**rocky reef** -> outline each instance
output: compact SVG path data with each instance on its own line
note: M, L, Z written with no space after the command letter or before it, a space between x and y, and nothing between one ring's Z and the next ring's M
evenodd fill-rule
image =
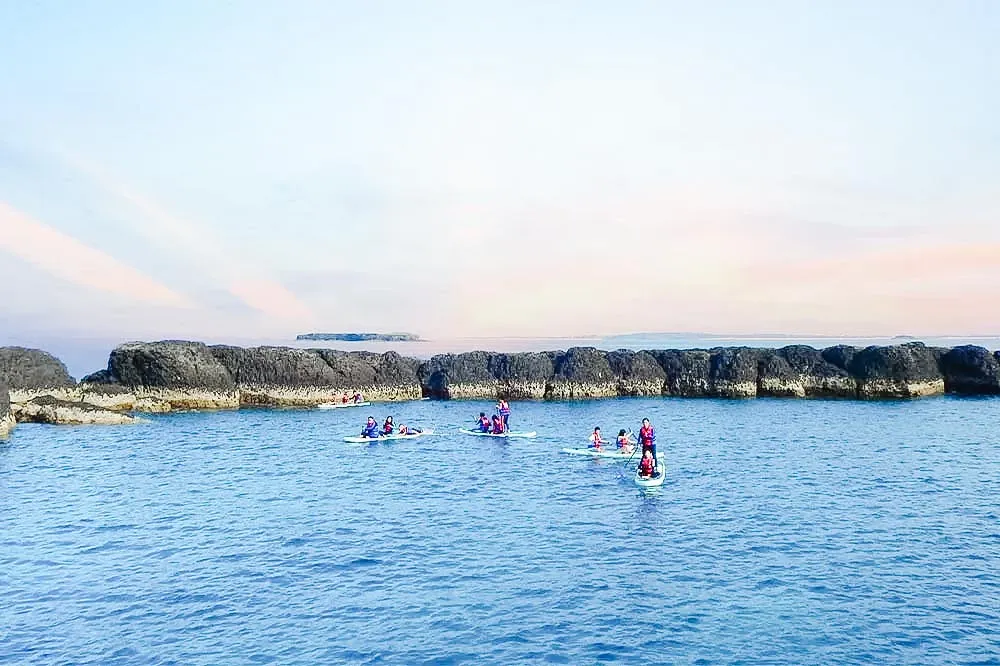
M15 422L13 414L10 408L9 391L7 383L0 378L0 439L5 438L14 426Z
M572 399L629 396L717 397L729 398L776 397L874 399L912 398L950 393L965 395L1000 395L1000 354L980 347L931 348L919 342L863 348L840 345L821 350L801 345L772 349L737 347L687 350L603 351L592 348L572 348L565 351L505 354L482 351L439 355L423 361L396 354L276 347L245 348L179 341L122 344L111 352L107 368L75 382L58 359L42 351L14 347L0 348L0 434L10 429L14 419L56 423L126 423L132 419L123 413L200 409L229 409L247 406L310 407L358 392L373 401L411 400L424 396L442 399Z
M244 348L227 346L209 346L198 342L165 341L150 343L132 343L119 346L111 353L107 369L82 379L83 392L89 396L99 396L100 404L147 411L146 405L156 406L156 411L175 409L224 409L245 406L310 406L338 399L344 394L363 393L369 400L406 400L422 397L422 388L417 376L419 361L404 358L393 352L381 354L327 350L307 350L283 347Z
M50 396L40 396L23 403L15 403L11 409L17 422L27 422L72 425L117 425L136 422L137 418L125 413L101 408L86 402L61 400Z
M723 397L727 398L772 397L830 397L867 399L919 397L947 393L972 394L1000 394L1000 354L973 346L939 349L915 342L900 345L860 348L840 345L821 350L798 345L775 349L735 347L702 350L602 351L591 348L575 348L563 352L508 354L480 352L436 356L420 366L419 374L425 395L440 398L515 398L558 399L627 396Z

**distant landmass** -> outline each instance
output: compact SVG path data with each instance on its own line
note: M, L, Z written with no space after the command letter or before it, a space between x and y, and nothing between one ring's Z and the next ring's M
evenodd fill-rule
M371 341L394 342L421 341L420 337L416 335L407 333L391 333L387 334L371 333L311 333L297 335L296 340L334 341L349 342L366 342Z

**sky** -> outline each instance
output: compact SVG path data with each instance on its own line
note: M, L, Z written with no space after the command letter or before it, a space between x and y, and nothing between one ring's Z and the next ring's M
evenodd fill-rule
M643 331L841 335L995 335L1000 329L1000 44L1000 2L538 2L130 1L0 1L0 336L6 340L68 336L130 339L283 338L310 331L408 331L428 337L601 335Z

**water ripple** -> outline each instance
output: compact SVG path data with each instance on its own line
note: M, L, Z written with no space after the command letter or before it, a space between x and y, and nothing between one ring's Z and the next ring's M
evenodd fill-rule
M245 664L776 663L813 664L902 663L1000 664L1000 511L999 401L947 399L889 403L624 399L598 402L515 404L515 425L543 433L537 440L486 441L449 434L485 404L417 402L392 406L397 420L432 425L443 435L359 448L339 442L359 426L347 411L250 411L164 415L136 428L62 429L25 424L0 451L0 664ZM580 445L592 427L634 427L643 415L654 419L668 463L668 482L654 492L637 491L619 464L560 456L558 448Z

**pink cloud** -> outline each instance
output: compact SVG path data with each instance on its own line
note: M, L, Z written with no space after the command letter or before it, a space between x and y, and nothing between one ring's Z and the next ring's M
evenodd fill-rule
M156 202L137 193L93 164L76 155L62 154L63 159L88 177L110 194L126 202L139 212L141 216L128 219L134 229L164 248L171 247L195 259L210 278L221 282L230 293L250 307L268 316L303 323L312 321L314 316L310 309L293 293L276 281L260 275L260 267L247 267L232 255L232 249L213 236L207 225L199 225L175 215Z
M108 255L33 219L5 203L0 201L0 248L60 278L83 287L128 297L143 303L174 307L191 307L190 302L178 293Z

